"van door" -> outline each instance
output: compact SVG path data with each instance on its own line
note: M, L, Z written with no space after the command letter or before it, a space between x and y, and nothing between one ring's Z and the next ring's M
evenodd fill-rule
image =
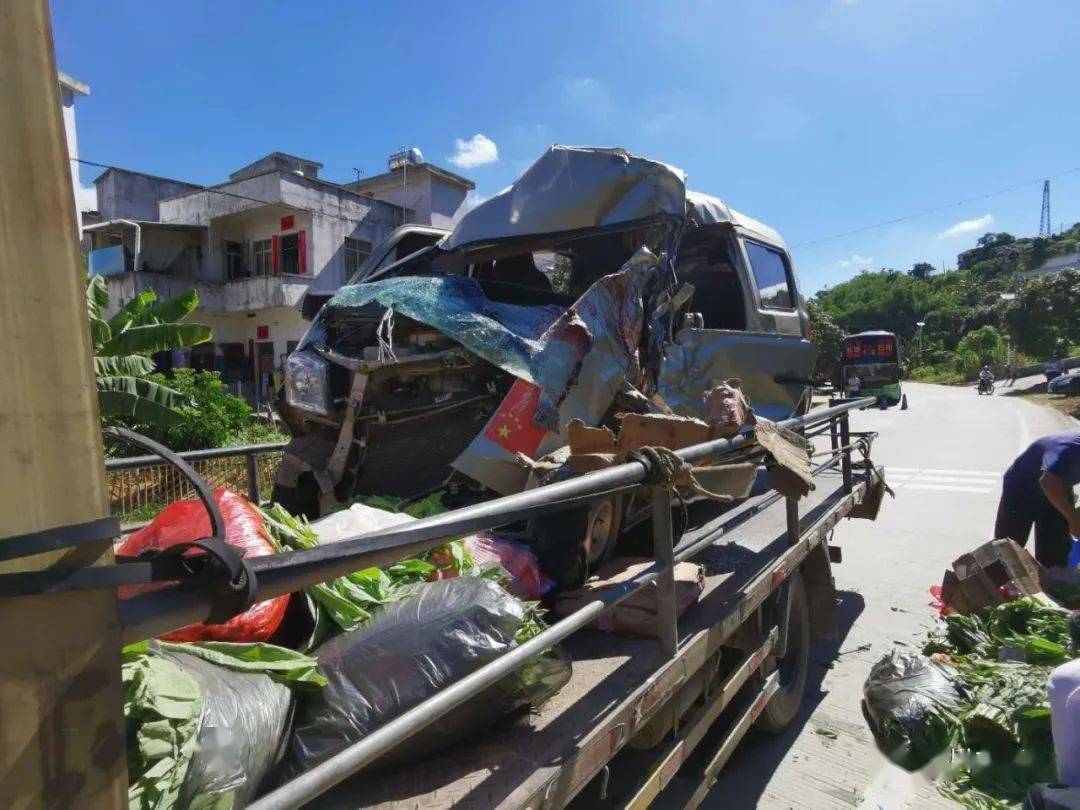
M693 314L664 351L658 382L658 393L676 413L704 417L703 399L708 390L729 377L738 377L756 413L772 420L786 419L810 401L808 383L816 357L816 349L804 337L800 298L786 253L765 243L739 239L729 224L697 228L685 235L677 257L676 276L696 289L689 308Z

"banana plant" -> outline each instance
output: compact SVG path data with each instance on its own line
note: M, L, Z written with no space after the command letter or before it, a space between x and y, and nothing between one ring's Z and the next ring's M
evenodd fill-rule
M87 278L86 296L100 409L102 417L121 417L139 422L167 426L182 423L176 408L186 403L182 395L170 387L144 379L156 369L150 356L158 352L197 345L212 340L212 330L204 325L183 322L199 306L198 292L193 289L160 302L155 292L149 289L141 291L107 321L101 314L109 305L109 297L104 278L98 275Z

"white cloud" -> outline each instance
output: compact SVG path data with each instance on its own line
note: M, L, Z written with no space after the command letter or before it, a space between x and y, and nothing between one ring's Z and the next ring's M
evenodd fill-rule
M462 169L468 169L497 162L499 158L497 146L495 142L480 132L467 139L455 139L456 152L448 158L450 163Z
M577 77L564 80L564 93L567 101L573 105L594 113L601 114L607 113L613 107L611 97L606 87L597 79L590 77Z
M839 4L847 6L854 6L858 4L858 0L839 0Z
M853 270L857 270L868 269L873 264L873 258L862 256L855 252L850 258L842 259L835 263L834 267L838 269Z
M992 224L994 220L992 213L974 219L964 220L957 222L937 235L939 239L946 239L961 235L976 233L984 233Z

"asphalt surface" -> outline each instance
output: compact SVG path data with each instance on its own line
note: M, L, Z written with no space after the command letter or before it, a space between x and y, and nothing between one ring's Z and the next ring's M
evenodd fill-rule
M839 594L841 631L839 642L816 642L801 714L782 737L770 737L751 731L729 763L703 806L714 808L917 808L954 806L935 792L930 773L909 774L891 764L877 749L860 709L862 687L871 665L897 642L917 643L934 621L928 588L940 582L944 571L954 558L991 538L1002 472L1019 452L1038 436L1078 426L1062 414L1003 394L1009 390L1000 385L994 397L978 396L973 389L905 383L910 409L871 410L854 415L852 429L879 431L872 458L886 467L886 477L897 496L886 500L876 522L848 520L838 527L833 542L842 548L843 563L833 568Z

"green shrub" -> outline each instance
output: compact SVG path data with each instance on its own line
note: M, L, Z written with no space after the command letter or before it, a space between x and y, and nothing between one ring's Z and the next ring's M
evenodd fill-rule
M176 368L169 374L156 373L150 376L150 380L164 384L181 393L187 402L177 409L181 416L180 424L173 426L134 424L133 428L177 451L220 447L233 443L232 437L252 426L251 409L245 400L230 393L217 371L198 371L188 368Z

